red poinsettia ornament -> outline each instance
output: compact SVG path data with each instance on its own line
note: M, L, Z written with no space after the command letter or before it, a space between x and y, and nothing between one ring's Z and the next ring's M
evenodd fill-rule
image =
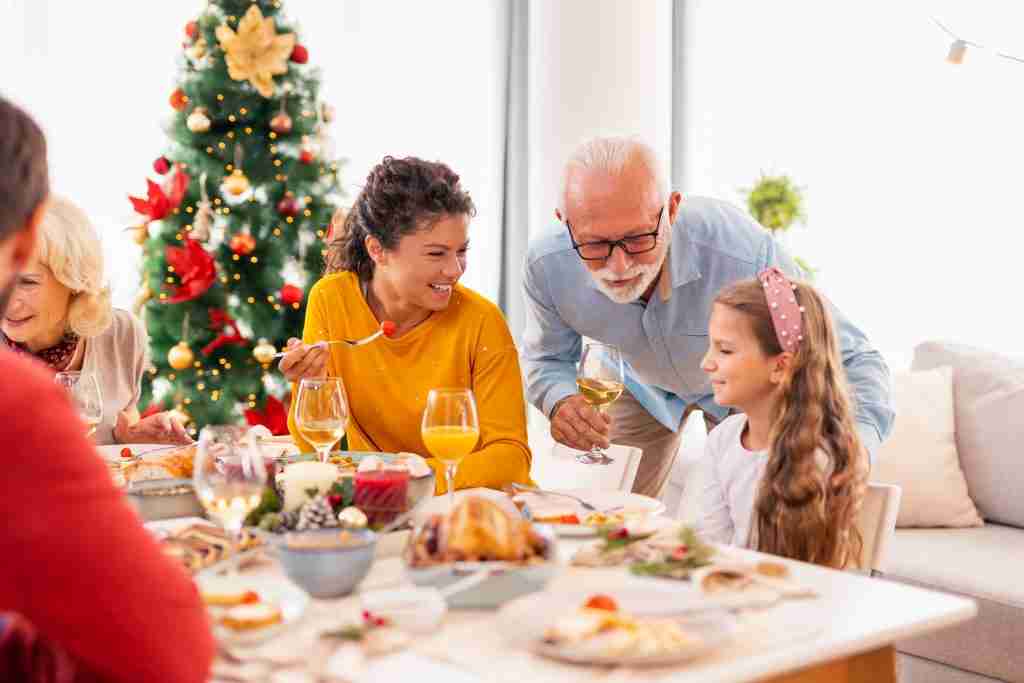
M288 433L287 412L283 403L273 396L268 396L263 412L257 409L245 409L244 414L248 425L262 425L267 427L273 435L283 435Z
M232 344L243 346L248 345L248 340L242 336L237 326L237 321L223 309L211 308L209 312L210 329L218 333L217 337L202 349L203 356L209 356L212 352L225 345Z
M195 299L205 293L212 285L216 278L216 271L214 257L205 251L199 242L186 237L183 247L167 246L165 252L166 260L180 278L180 282L172 296L163 300L164 304L179 303Z
M165 217L180 205L189 184L190 179L187 173L178 170L167 184L166 190L151 180L147 179L148 190L146 199L128 196L136 212L148 217L149 220L159 220Z

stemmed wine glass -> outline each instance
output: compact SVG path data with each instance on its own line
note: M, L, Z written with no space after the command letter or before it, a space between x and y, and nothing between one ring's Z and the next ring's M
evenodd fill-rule
M83 421L87 426L87 436L92 436L103 417L103 407L100 386L94 374L77 371L64 371L56 373L55 382L65 387L68 391Z
M348 420L348 409L344 386L340 378L325 378L321 379L301 379L296 397L297 405L295 415L295 423L304 439L316 449L321 462L326 462L334 445L344 436Z
M216 425L203 428L197 447L194 464L193 483L198 499L212 519L221 525L234 541L236 561L231 563L229 572L237 572L237 552L245 519L259 504L268 478L267 464L252 432L241 426L233 425Z
M480 430L476 403L473 393L470 389L454 388L440 388L429 391L422 420L421 435L427 450L436 458L445 464L447 492L449 511L454 507L454 483L457 466L475 447L479 439Z
M588 343L585 348L578 368L577 383L580 393L588 403L601 413L604 407L615 401L624 391L624 371L620 351L616 346L598 343ZM585 464L609 464L614 461L595 444L589 452L576 454L576 461Z

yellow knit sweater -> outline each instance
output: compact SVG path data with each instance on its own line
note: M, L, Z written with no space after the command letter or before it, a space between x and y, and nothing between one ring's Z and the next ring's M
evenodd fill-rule
M437 475L437 495L446 491L443 463L430 456L421 437L421 420L429 389L440 387L470 387L475 394L480 422L480 439L475 450L458 467L454 488L485 487L498 488L509 482L529 483L531 456L527 440L525 403L517 351L505 320L497 306L470 289L456 285L448 306L396 340L383 338L364 346L331 345L327 375L343 378L351 411L347 431L349 448L356 451L411 452L424 456ZM326 275L310 290L302 341L308 344L324 340L357 339L375 332L380 326L363 295L357 276L349 271ZM313 451L294 425L294 405L289 417L289 430L303 451Z

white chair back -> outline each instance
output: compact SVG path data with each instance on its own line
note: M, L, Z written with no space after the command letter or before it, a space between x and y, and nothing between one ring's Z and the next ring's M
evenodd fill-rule
M540 487L549 489L586 488L601 490L631 491L636 476L642 451L638 448L613 444L606 452L615 461L607 465L589 465L576 462L575 455L580 452L555 442L548 452L534 451L531 476Z
M901 498L901 487L889 484L880 484L872 482L869 485L858 520L857 525L863 539L863 548L859 569L869 572L873 575L884 572L888 546L894 534L897 515Z

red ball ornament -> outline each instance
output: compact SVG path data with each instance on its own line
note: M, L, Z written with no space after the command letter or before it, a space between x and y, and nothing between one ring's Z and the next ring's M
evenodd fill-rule
M308 52L307 48L300 44L296 44L290 56L290 60L298 64L305 64L308 60Z
M285 284L280 291L280 299L283 304L290 306L301 302L303 297L303 292L301 288L297 286L289 284Z
M231 238L229 245L230 250L234 253L241 256L246 256L250 254L255 250L256 244L255 238L249 233L238 233Z
M185 33L191 41L195 41L199 34L199 29L197 21L189 21L185 26Z
M299 206L293 193L288 191L277 204L277 210L280 215L293 217L297 215L299 211Z
M170 161L165 156L159 156L153 163L153 167L155 172L161 175L164 175L170 171L171 167Z
M303 148L300 152L299 159L301 163L306 164L310 164L315 160L315 155L312 149L307 148Z
M170 96L169 101L171 107L178 111L182 111L187 106L188 98L181 88L176 88Z

